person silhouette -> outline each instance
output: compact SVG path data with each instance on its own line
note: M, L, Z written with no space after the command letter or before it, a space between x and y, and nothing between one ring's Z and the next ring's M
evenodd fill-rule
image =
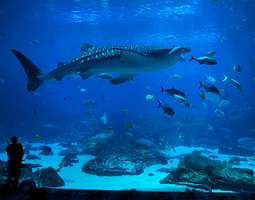
M21 164L24 153L23 149L22 144L18 143L18 138L15 136L14 135L11 139L12 144L9 144L6 149L7 154L8 158L9 170L8 178L6 180L6 184L8 187L11 183L14 176L13 187L17 187L18 185L19 177L21 170Z

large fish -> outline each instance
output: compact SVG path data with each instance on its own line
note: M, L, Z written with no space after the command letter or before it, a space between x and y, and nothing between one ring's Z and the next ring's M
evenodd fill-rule
M187 46L179 47L172 51L174 47L164 47L142 46L107 46L103 47L99 46L94 46L90 44L83 44L81 48L81 54L77 57L65 63L59 63L59 66L47 74L43 74L40 69L33 64L29 59L19 52L15 50L11 50L21 63L27 75L28 79L27 89L29 92L37 89L43 82L53 80L61 81L64 77L72 75L79 75L83 80L95 74L104 73L118 73L120 77L111 79L110 82L114 84L122 83L128 80L132 80L133 76L139 73L156 71L167 68L177 63L181 56L181 55L191 51L191 48Z

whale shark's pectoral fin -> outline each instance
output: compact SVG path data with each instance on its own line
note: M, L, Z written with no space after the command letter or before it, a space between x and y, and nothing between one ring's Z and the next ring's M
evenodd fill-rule
M93 75L93 73L88 71L89 70L81 70L76 72L80 77L81 75L82 80L84 80L88 78L92 75Z
M109 81L113 84L119 84L129 80L133 80L133 78L135 74L120 73L119 72L119 77L117 78L112 79Z

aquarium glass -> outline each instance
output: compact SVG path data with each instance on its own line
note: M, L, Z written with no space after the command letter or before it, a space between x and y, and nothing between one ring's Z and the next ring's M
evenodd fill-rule
M38 187L52 187L64 189L127 190L135 189L145 191L184 191L186 187L217 191L240 191L249 192L255 182L253 174L255 162L255 32L255 0L143 0L136 1L114 0L48 0L42 1L22 0L0 0L0 161L7 162L6 148L12 136L17 136L24 149L23 166L19 181L34 180ZM44 181L42 174L52 174L57 180ZM5 182L7 172L3 168L0 181ZM26 168L32 170L28 175Z

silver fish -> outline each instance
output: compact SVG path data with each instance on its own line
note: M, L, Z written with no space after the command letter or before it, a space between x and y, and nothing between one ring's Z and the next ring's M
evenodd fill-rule
M174 99L179 102L183 104L183 105L187 107L191 107L190 104L185 97L182 96L177 94L173 94Z
M194 58L191 54L191 59L188 61L197 60L195 61L199 62L200 65L204 64L209 65L216 65L217 63L217 62L214 58L207 56L203 56L196 58Z
M222 110L216 109L215 108L214 113L215 113L217 117L224 117L225 115L225 114Z
M229 77L224 74L222 75L224 75L224 79L221 81L224 82L228 80L232 83L232 86L238 90L240 93L242 90L240 83L234 79Z

